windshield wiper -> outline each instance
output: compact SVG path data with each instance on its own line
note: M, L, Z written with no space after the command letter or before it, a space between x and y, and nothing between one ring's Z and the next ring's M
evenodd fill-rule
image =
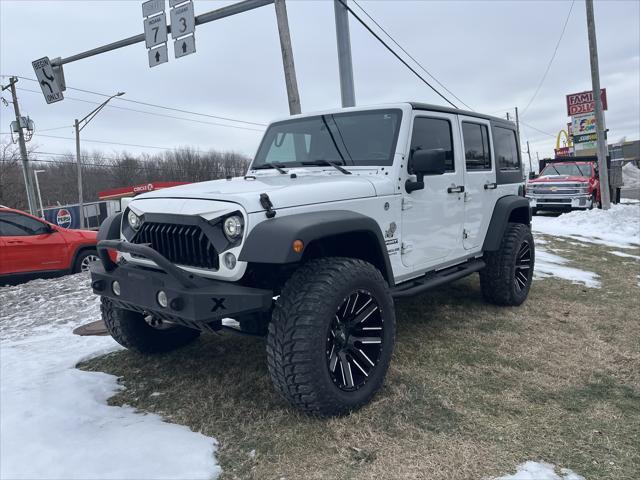
M304 165L315 165L320 166L322 165L331 166L338 170L344 174L345 174L349 175L353 173L340 166L338 163L329 161L324 159L319 159L317 160L300 162Z
M281 167L284 165L272 162L266 162L252 168L255 169L264 169L271 168L276 169L279 173L284 174L288 174L288 172Z
M582 171L577 163L575 165L576 167L580 173L582 177L585 177L586 176L583 171Z

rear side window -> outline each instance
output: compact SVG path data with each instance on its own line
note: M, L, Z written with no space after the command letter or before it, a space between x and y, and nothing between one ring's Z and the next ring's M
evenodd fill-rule
M11 212L0 213L0 236L25 236L36 235L44 233L46 230L45 224L24 215Z
M414 122L411 144L411 152L418 150L425 150L440 149L445 152L445 163L447 172L452 172L455 170L454 165L454 157L451 125L448 120L435 118L417 117Z
M520 160L517 149L516 134L514 130L500 127L494 127L493 129L495 153L497 165L500 171L520 170Z
M463 138L465 150L465 159L467 171L478 170L491 170L491 156L488 135L488 126L474 123L464 122L462 124Z

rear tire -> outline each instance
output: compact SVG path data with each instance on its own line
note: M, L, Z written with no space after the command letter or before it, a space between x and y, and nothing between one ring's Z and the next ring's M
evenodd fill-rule
M269 329L267 348L268 368L275 387L292 405L305 412L322 416L342 415L357 409L369 402L381 387L390 362L395 338L395 316L393 302L386 283L381 274L373 265L361 260L335 257L316 259L300 267L285 285L275 307Z
M136 312L116 307L110 299L102 296L101 301L102 318L110 335L121 345L128 349L144 354L166 352L176 349L194 341L201 333L197 330L177 325L166 328L156 328L149 325L141 313Z
M517 306L522 304L527 297L531 286L535 261L535 247L530 228L523 224L509 223L502 240L499 250L485 253L485 261L487 265L480 273L480 281L482 294L486 301L497 305L508 306Z

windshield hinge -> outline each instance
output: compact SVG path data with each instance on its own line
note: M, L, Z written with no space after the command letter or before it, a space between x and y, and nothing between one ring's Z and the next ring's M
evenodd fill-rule
M402 211L407 210L412 208L412 202L410 198L408 197L403 197L402 200Z
M268 219L275 217L277 211L273 210L273 205L267 193L261 193L260 196L260 203L262 207L266 210L265 214Z

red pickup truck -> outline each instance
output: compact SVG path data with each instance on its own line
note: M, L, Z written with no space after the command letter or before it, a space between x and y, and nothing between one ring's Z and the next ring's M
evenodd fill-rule
M529 200L533 214L540 210L558 210L591 209L600 206L600 187L596 164L592 161L561 161L547 164L538 177L529 180L526 186L526 196Z
M0 206L0 284L14 283L32 278L87 271L90 263L98 258L95 247L97 233L92 231L67 229L52 224L21 211Z

